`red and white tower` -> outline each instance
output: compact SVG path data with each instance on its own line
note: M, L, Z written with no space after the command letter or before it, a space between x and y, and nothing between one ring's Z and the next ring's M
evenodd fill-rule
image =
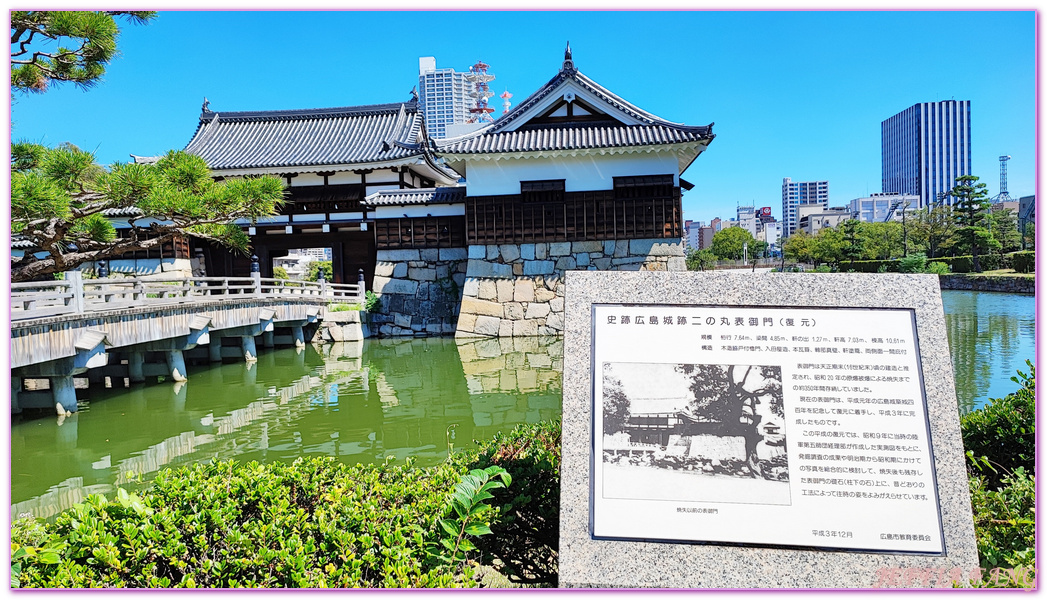
M465 78L473 87L467 94L475 100L475 106L469 109L471 116L467 122L474 123L493 122L491 114L495 109L488 106L488 99L495 94L490 91L488 82L494 80L495 76L487 73L488 64L479 61L470 68L469 72L465 74Z
M503 114L508 113L511 105L510 100L514 95L506 90L500 96L503 100Z

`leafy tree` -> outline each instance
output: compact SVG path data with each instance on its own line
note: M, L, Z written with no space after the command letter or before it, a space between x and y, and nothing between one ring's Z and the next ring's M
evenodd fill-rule
M978 183L979 177L971 175L963 175L956 178L956 184L949 193L956 201L953 206L953 213L958 227L957 236L960 241L961 250L972 255L973 272L982 272L978 256L985 251L1000 248L1000 242L994 239L990 227L988 193L986 184Z
M1025 224L1025 230L1023 234L1023 245L1025 249L1031 250L1035 249L1035 223L1031 221Z
M814 242L812 250L813 259L815 264L824 263L838 265L843 257L843 253L846 242L842 231L837 228L822 228L814 237Z
M309 264L309 269L305 280L312 281L318 281L321 267L323 269L324 279L329 282L333 280L333 265L332 261L311 261Z
M283 182L271 176L215 182L202 158L180 152L170 152L154 164L113 164L107 169L95 164L93 155L69 145L53 148L23 142L12 145L11 230L40 249L12 259L12 282L26 281L73 269L86 262L118 257L124 253L155 248L182 234L213 241L246 254L249 237L232 220L274 215L283 201ZM104 210L136 208L142 214L127 218L128 227L121 230L122 236L104 215Z
M905 251L903 239L904 235L902 224L894 221L888 222L859 223L858 228L858 235L861 240L862 254L862 259L869 260L886 260L902 256Z
M929 258L944 256L955 244L956 226L951 207L944 205L925 208L917 211L910 227L912 239L916 244L925 249Z
M718 232L713 236L712 247L712 251L718 258L725 259L738 260L743 258L743 251L745 244L749 244L750 255L752 255L755 239L749 231L741 227L734 226L725 228Z
M797 231L785 239L782 244L783 258L788 257L800 262L812 262L815 244L814 238L804 231Z
M277 279L290 279L289 275L285 267L279 266L273 266L273 277Z
M85 90L99 81L110 61L118 55L117 44L119 28L114 17L123 17L134 24L145 24L156 16L156 11L11 11L11 88L25 93L46 91L52 82L72 82Z
M603 430L605 434L612 434L623 430L630 414L630 401L624 392L620 380L612 375L611 363L604 363L603 384Z
M1021 249L1021 233L1018 228L1017 216L1015 212L1009 209L1001 208L997 210L991 210L989 214L989 226L993 238L999 242L1001 246L1000 251L1004 253L1017 251Z
M691 248L687 253L686 258L686 265L688 270L698 270L703 271L712 265L716 260L716 256L711 249L702 249L700 250Z

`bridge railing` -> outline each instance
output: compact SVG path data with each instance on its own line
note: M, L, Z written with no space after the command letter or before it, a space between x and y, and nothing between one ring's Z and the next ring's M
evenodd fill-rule
M361 303L365 300L363 284L341 284L254 277L190 277L161 279L129 278L82 280L81 272L67 272L65 280L13 283L11 291L11 320L20 320L60 315L85 313L149 305L165 305L209 301L221 297L237 296L259 298L294 296L314 298L322 302Z

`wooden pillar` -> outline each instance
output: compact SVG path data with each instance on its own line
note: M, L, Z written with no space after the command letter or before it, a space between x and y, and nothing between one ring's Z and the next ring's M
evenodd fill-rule
M12 414L20 414L21 410L18 399L19 393L22 388L22 378L13 376L11 378L11 410Z
M292 335L294 342L295 347L305 347L303 327L300 325L292 325L291 329Z
M167 350L165 353L166 360L171 376L174 381L187 381L185 364L183 354L181 350Z
M332 256L332 275L333 283L346 283L351 280L348 274L343 272L345 268L344 253L344 242L335 242L331 244Z
M131 351L128 356L128 366L129 380L133 383L145 382L143 370L144 360L144 352L140 351Z
M50 386L56 405L61 407L66 412L73 413L77 412L77 405L74 385L72 375L49 377Z
M241 336L241 348L245 361L249 362L253 362L257 360L257 351L254 336Z
M264 331L262 335L263 345L264 348L274 348L274 331Z
M212 332L210 335L210 341L208 346L209 356L209 361L213 363L218 363L222 362L222 344L221 342L222 338Z

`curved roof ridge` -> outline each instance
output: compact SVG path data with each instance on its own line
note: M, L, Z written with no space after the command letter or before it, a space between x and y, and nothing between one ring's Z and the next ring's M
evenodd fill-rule
M417 101L413 101L379 104L337 107L301 109L242 111L228 111L222 113L227 120L271 120L322 117L353 116L399 112L405 112L409 110L417 111ZM200 121L210 121L220 113L205 110L200 117Z

